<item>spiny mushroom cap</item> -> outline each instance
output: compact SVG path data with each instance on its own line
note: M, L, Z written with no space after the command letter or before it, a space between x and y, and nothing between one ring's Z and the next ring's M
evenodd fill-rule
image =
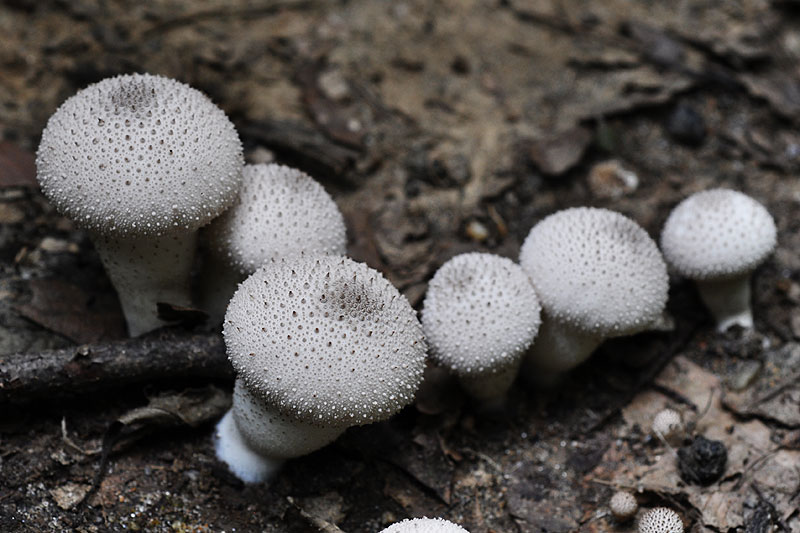
M429 284L424 302L422 323L431 354L437 362L453 370L456 374L466 376L494 372L515 364L536 337L540 323L540 306L532 285L522 268L507 258L485 253L467 253L455 257L446 262L436 273Z
M668 280L665 263L655 243L639 225L621 214L605 209L580 207L562 210L547 217L532 228L521 249L520 262L523 269L528 273L546 314L558 321L568 323L580 330L601 336L625 335L640 331L659 316L667 300Z
M299 253L344 255L346 251L346 234L344 220L335 202L319 183L301 171L277 164L262 164L258 165L245 165L243 173L243 183L236 203L220 217L212 222L207 229L207 236L213 248L243 274L251 273L272 258L284 257Z
M391 525L387 528L379 533L469 533L468 531L456 524L440 518L431 519L427 518L419 518L415 519L407 519Z
M673 510L663 507L659 507L651 510L644 514L639 524L639 533L684 533L684 528L683 523L679 515Z
M241 183L242 149L237 132L225 113L200 92L176 80L148 74L134 74L105 79L82 90L65 101L47 122L37 154L37 176L44 193L60 212L87 228L102 233L155 235L184 228L193 230L209 222L233 203Z
M624 491L616 491L610 500L609 507L612 513L617 520L625 520L629 519L635 515L638 508L638 503L633 495Z
M682 423L681 416L677 411L670 409L663 409L657 413L653 420L652 427L653 431L667 438L671 437L682 428Z
M369 423L387 418L412 401L422 377L425 355L425 344L421 326L408 301L377 271L347 258L329 256L305 257L272 261L257 271L240 285L229 305L224 324L224 334L228 355L237 374L251 391L283 414L304 422L324 426L349 426Z
M714 189L696 193L683 200L670 214L662 231L661 244L666 260L680 275L697 280L709 280L730 278L752 271L772 252L776 244L776 228L773 218L761 204L741 192L724 189Z

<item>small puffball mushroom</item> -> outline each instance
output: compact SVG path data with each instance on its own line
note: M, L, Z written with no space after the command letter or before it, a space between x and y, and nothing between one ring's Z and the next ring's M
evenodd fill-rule
M260 164L244 166L242 187L233 206L205 228L203 233L209 248L202 276L202 308L210 314L212 324L219 324L238 283L270 260L302 253L312 255L321 254L344 255L346 251L346 231L343 217L335 202L319 183L299 170L276 164Z
M452 522L439 518L432 519L426 518L418 518L414 519L407 519L391 525L379 533L470 533L460 526Z
M425 344L421 326L410 304L379 272L346 258L332 256L300 257L272 260L240 284L228 307L223 330L228 356L237 375L233 407L217 427L215 447L219 458L227 463L233 472L246 482L264 482L284 459L306 454L333 441L348 427L387 419L412 401L422 378L425 356Z
M565 372L583 362L605 338L628 335L644 330L660 316L667 300L668 280L665 263L655 243L639 225L621 214L604 209L582 207L563 210L549 216L532 228L521 249L519 262L531 279L542 306L542 327L525 361L525 372L532 380L542 380L541 374Z
M639 533L684 533L684 525L679 515L674 511L668 508L663 507L659 507L647 511L642 517L639 523L638 529Z
M661 244L667 262L678 274L696 281L701 298L716 319L719 332L735 325L752 328L753 322L750 300L750 276L753 270L771 254L776 244L776 228L773 218L761 204L741 192L724 189L714 189L696 193L683 200L670 214L662 231Z
M485 400L495 399L504 395L516 377L523 355L533 342L540 326L540 306L532 285L522 268L507 258L485 253L467 253L455 257L446 262L436 273L429 284L423 306L422 323L432 358L458 376L464 388L474 397Z
M609 507L615 519L620 522L624 522L634 517L638 509L638 504L634 496L628 492L624 491L616 491L610 500Z
M243 162L242 149L237 132L225 113L200 92L178 81L159 76L135 74L105 79L82 90L65 101L47 122L37 154L37 177L43 192L59 211L89 231L106 270L117 291L132 337L163 325L157 316L156 303L160 301L190 306L189 275L196 245L196 231L231 205L239 189Z
M683 435L683 426L680 413L672 409L663 409L657 413L653 420L652 425L653 432L660 436L670 444L675 444Z

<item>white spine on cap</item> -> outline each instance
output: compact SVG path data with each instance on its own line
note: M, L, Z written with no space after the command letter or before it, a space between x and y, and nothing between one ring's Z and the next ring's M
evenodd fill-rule
M379 533L470 533L460 526L452 522L439 518L416 518L414 519L407 519L391 525Z

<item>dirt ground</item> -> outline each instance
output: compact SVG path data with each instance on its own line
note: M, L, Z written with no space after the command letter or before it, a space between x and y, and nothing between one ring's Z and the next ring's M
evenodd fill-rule
M615 487L634 491L643 509L665 504L679 511L688 531L800 532L800 217L800 180L800 3L788 0L605 1L561 0L274 0L117 2L9 0L0 5L0 426L0 531L159 531L375 532L407 516L439 516L459 523L471 532L635 531L634 524L616 524L606 507ZM458 253L480 249L517 259L520 244L535 221L560 208L587 204L622 211L656 238L671 207L692 192L720 185L742 190L766 205L778 224L778 249L753 277L755 332L716 333L690 282L672 278L669 309L675 329L611 341L550 391L515 384L505 413L488 416L462 396L452 380L433 368L416 404L388 422L348 430L334 445L287 464L270 486L244 486L216 460L210 443L214 420L226 409L232 381L228 370L162 374L144 361L113 377L97 354L122 352L123 323L115 296L86 234L54 211L36 188L33 158L44 123L63 100L91 82L129 71L172 76L207 93L237 124L249 162L276 160L307 170L333 194L347 221L350 256L383 271L419 309L427 282L440 264ZM692 432L723 443L728 459L722 477L703 487L680 479L675 453L650 434L652 415L666 405L681 411ZM178 332L153 335L147 348L155 353L222 357L218 339ZM49 364L60 353L69 363L37 383L20 385L17 366L22 359ZM135 342L124 349L139 354L144 348Z

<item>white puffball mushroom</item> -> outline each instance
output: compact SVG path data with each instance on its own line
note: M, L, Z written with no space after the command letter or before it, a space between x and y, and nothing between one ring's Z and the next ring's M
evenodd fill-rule
M661 246L668 264L680 275L695 280L702 299L716 320L719 331L724 331L734 325L752 329L753 321L750 300L750 278L752 271L770 255L776 246L776 227L772 217L762 204L741 192L724 189L712 189L693 194L678 204L668 217L661 235Z
M679 514L669 508L659 507L647 511L642 517L639 523L638 529L639 533L684 533L684 526Z
M344 219L335 202L320 184L302 171L278 164L260 164L244 166L242 186L234 205L204 229L203 234L208 246L200 290L202 294L202 308L210 314L212 324L220 324L228 303L238 283L270 260L300 254L314 255L319 254L345 255L347 242Z
M563 210L548 216L532 228L521 249L520 264L530 277L542 306L542 324L538 335L523 364L525 373L534 380L543 374L564 372L583 362L605 338L629 335L645 330L661 315L667 300L668 280L665 263L656 244L638 224L621 214L605 209L580 207Z
M228 307L223 330L228 356L237 375L233 407L217 427L216 450L219 458L227 463L235 474L247 482L264 482L284 459L306 454L335 440L347 427L380 421L390 417L412 401L422 378L426 348L421 326L408 301L377 271L347 258L331 256L302 257L272 260L240 284Z
M423 305L422 322L432 359L458 376L465 390L474 397L485 401L504 396L516 377L523 355L533 342L540 326L540 306L531 282L521 267L507 258L485 253L467 253L455 257L443 264L430 281Z
M439 518L429 519L431 518L417 518L413 519L408 519L395 523L384 529L379 533L470 533L460 526L452 522Z
M117 291L131 336L135 336L163 325L157 316L157 301L190 306L189 275L196 245L196 230L231 206L239 189L243 164L242 147L235 128L223 111L201 92L175 80L148 74L134 74L105 79L87 87L65 101L50 118L43 133L36 160L37 176L43 192L59 211L89 231L106 270Z
M619 522L624 522L634 517L638 509L638 504L634 496L628 492L624 491L618 491L614 493L609 502L609 507L615 519Z
M672 409L663 409L657 413L652 422L652 428L653 432L660 436L670 444L674 444L683 437L683 425L680 413Z

